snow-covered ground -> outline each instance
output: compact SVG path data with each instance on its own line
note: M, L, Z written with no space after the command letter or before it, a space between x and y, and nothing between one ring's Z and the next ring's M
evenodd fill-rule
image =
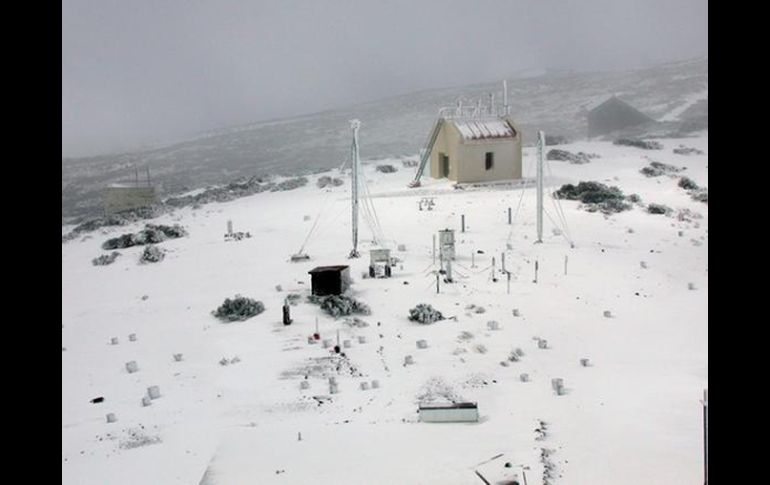
M677 178L643 176L638 170L653 160L688 168L682 173L702 186L708 186L708 155L683 156L671 153L680 143L708 152L708 136L660 140L666 149L649 151L602 142L581 142L558 147L602 155L585 166L550 161L549 191L568 181L597 180L676 209L687 208L703 216L689 220L647 213L640 207L609 217L580 210L577 202L561 201L574 249L546 218L544 244L535 244L535 192L533 188L455 189L446 181L425 179L423 188L406 189L415 169L402 167L399 160L384 160L400 169L394 174L378 173L371 162L364 169L382 227L399 262L391 279L362 278L368 267L368 232L362 221L362 259L350 260L349 184L321 191L314 183L288 192L267 192L225 203L180 210L152 222L183 224L190 235L159 244L170 252L160 264L137 265L141 247L128 248L111 266L92 266L104 239L141 228L140 224L95 233L62 245L62 484L178 483L183 484L320 483L383 484L482 483L473 471L478 470L491 481L526 475L527 484L543 483L542 447L551 451L555 484L682 484L702 481L701 394L707 384L708 208L677 186ZM293 325L281 324L281 306L288 293L310 294L309 269L328 264L351 264L352 294L372 308L367 327L350 327L303 301L292 309ZM479 406L481 421L473 424L418 423L417 396L439 384ZM457 229L456 283L436 286L431 253L432 235L444 228ZM221 324L210 312L235 293L264 301L266 312L244 322ZM318 318L322 339L352 340L338 373L329 350L307 342ZM454 319L423 326L406 320L409 308L427 302ZM319 228L305 247L312 260L293 264L288 257L298 250L320 212ZM254 237L235 242L223 241L227 221ZM141 400L150 385L159 385L162 396L143 408ZM502 252L512 276L509 294L499 271ZM525 176L534 177L534 149L525 150ZM551 378L563 378L567 393L557 397L551 387ZM435 210L419 212L417 203L426 196L435 198ZM524 351L521 361L500 365L516 347ZM329 395L327 375L336 375L340 393ZM360 382L379 380L379 389L360 390ZM547 196L545 208L556 221L556 204ZM548 424L544 440L535 432L540 420ZM495 257L499 281L491 281L491 257ZM128 374L124 364L136 360L140 371ZM513 226L506 223L509 206L517 213ZM548 340L548 349L539 349L534 336ZM241 361L224 366L218 361L237 356ZM486 308L484 314L465 309L472 304ZM466 233L460 233L460 214L466 217ZM116 413L116 423L106 423L107 413ZM406 355L413 355L414 365L403 366ZM539 265L538 282L533 282L535 260ZM499 322L500 330L487 329L491 320ZM428 349L417 349L419 339L428 341ZM311 387L299 389L306 374Z

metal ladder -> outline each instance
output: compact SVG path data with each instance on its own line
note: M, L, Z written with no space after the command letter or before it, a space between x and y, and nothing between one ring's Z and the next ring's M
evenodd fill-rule
M408 186L412 188L420 186L420 179L430 158L431 152L445 119L441 117L436 122L421 153L421 159L415 178Z

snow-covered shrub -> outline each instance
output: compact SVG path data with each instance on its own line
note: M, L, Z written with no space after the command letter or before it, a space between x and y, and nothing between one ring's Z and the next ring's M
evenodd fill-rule
M328 186L336 187L341 185L345 182L339 178L334 178L325 175L320 177L317 181L317 188L324 188Z
M426 381L421 388L417 396L417 401L422 404L427 404L437 402L447 402L452 403L463 402L465 399L454 391L451 385L450 385L440 377L432 377Z
M377 165L376 167L376 171L383 173L394 173L398 170L393 166L388 164L384 164L382 165Z
M106 250L126 248L139 245L152 244L159 243L167 239L179 238L187 235L187 233L181 225L176 224L172 226L147 224L144 229L136 233L130 234L125 234L118 237L109 239L102 244L102 248Z
M351 297L344 295L336 295L320 296L312 295L307 298L309 302L317 305L328 314L336 318L353 314L360 314L367 315L371 314L370 308L362 302L358 301Z
M114 251L108 255L102 255L92 260L92 264L95 266L106 265L112 264L121 253Z
M703 155L704 151L694 148L687 147L683 145L679 145L679 147L673 149L673 153L681 155Z
M589 163L592 158L598 158L600 155L584 153L585 152L572 153L566 150L556 149L550 149L546 155L547 160L562 161L566 161L575 164L582 164Z
M663 145L659 142L648 140L635 139L627 138L621 138L612 142L616 145L630 146L648 150L658 150L663 149Z
M649 165L640 169L640 173L648 177L655 177L667 174L677 173L684 170L678 167L660 162L652 161Z
M650 204L649 204L647 208L647 212L651 214L666 214L671 211L671 209L663 204L652 203Z
M265 308L263 303L237 294L233 299L227 298L222 305L212 312L214 316L225 322L240 321L246 320L263 312Z
M416 160L402 160L402 164L405 168L416 167L417 167L418 163Z
M162 261L165 257L165 252L160 248L152 244L146 246L140 257L139 264L156 263Z
M409 310L409 320L424 324L430 324L444 319L442 313L436 310L430 304L418 304L417 306Z
M308 179L305 177L298 177L296 178L288 179L279 183L274 185L270 190L271 192L280 191L286 191L295 189L304 186L308 183Z
M687 177L681 177L678 183L678 186L686 190L696 190L699 188L698 186L694 181Z
M701 202L708 204L708 189L706 188L701 188L690 193L692 199L696 201Z
M588 181L590 182L580 182L577 186L570 184L565 184L553 194L558 199L577 200L585 204L585 209L590 212L594 212L599 211L606 214L616 213L631 209L631 205L625 202L625 196L619 188L607 186L598 182Z
M597 203L609 200L621 200L625 197L619 188L607 186L598 182L588 181L590 182L579 182L577 186L570 184L565 184L553 194L559 199L578 200L584 203Z

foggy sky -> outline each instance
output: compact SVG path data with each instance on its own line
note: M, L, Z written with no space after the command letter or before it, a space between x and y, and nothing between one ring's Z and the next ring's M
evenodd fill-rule
M528 69L553 68L585 70L625 69L708 54L707 0L334 0L90 0L62 0L62 156L83 156L127 150L226 126L313 112L423 89L496 81Z

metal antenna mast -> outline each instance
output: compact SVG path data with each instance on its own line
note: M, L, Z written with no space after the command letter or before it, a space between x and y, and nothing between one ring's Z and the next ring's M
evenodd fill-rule
M542 130L538 132L537 157L537 231L537 243L542 243L543 223L543 163L545 143L545 134Z
M349 258L358 258L360 255L357 250L358 240L358 210L359 200L358 191L359 188L358 175L360 161L359 158L358 131L361 124L359 120L355 119L350 121L353 132L353 137L351 159L352 170L351 185L352 217L352 236L353 248L349 254Z

